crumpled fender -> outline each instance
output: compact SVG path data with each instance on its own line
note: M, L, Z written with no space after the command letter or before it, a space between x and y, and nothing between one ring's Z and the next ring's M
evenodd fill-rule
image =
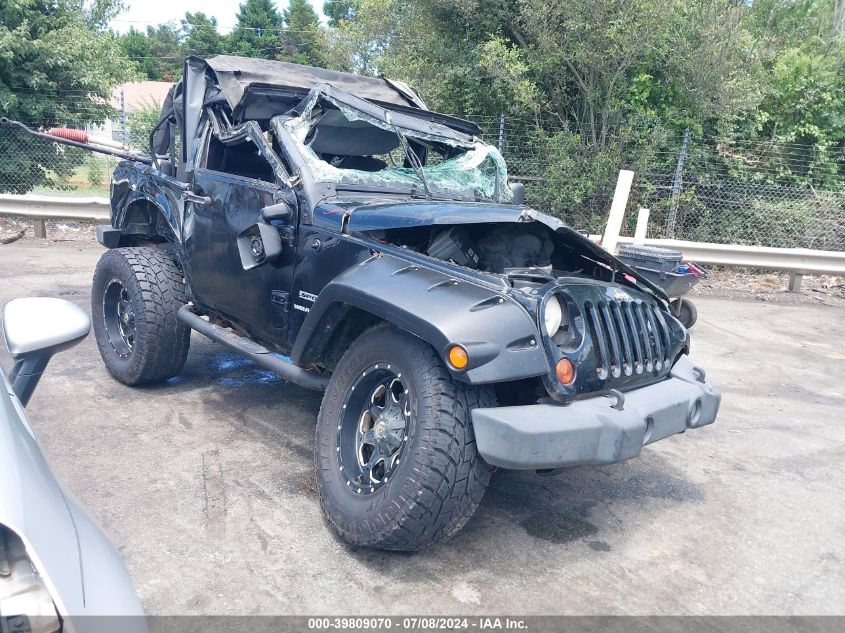
M181 189L187 189L188 185L167 177L153 167L129 162L121 162L114 172L111 185L111 211L112 227L124 230L127 228L127 211L132 204L139 202L146 202L157 208L177 238L182 239L182 213L183 203L172 188L176 185Z
M378 317L430 343L445 361L448 346L460 343L467 351L470 360L466 370L452 372L458 379L474 384L501 382L546 374L549 369L535 322L522 306L501 290L477 284L439 270L419 266L394 256L381 254L373 256L347 270L323 288L305 320L294 345L291 357L297 364L308 362L309 343L315 337L338 325L331 316L339 314L338 305L352 306Z

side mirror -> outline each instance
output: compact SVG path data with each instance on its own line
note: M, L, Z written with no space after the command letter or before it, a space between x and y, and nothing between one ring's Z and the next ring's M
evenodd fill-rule
M14 363L9 379L13 390L22 405L26 406L40 378L50 359L54 354L74 346L86 337L91 327L90 317L80 308L66 300L39 297L14 299L6 304L3 313L5 343Z
M284 201L265 207L261 211L261 218L266 222L275 221L273 220L286 221L293 215L293 208L287 202Z
M262 265L277 258L282 253L283 247L282 241L277 228L265 222L259 222L242 231L237 237L237 245L243 269L248 270Z
M283 201L265 207L260 210L260 221L244 230L237 236L237 245L243 269L248 270L262 265L277 258L282 253L283 244L277 228L269 223L273 221L288 221L293 215L294 209L288 202Z
M524 204L524 192L525 188L523 183L509 183L509 187L513 195L512 204L520 206Z

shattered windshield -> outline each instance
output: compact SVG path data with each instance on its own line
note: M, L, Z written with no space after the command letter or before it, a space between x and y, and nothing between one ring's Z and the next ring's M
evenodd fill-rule
M399 190L421 198L508 202L512 196L507 184L507 172L503 158L497 149L477 139L453 131L440 124L429 124L429 133L401 126L402 117L385 110L384 121L316 91L301 109L302 115L295 118L278 117L273 122L283 127L294 140L296 146L316 181L333 183L342 188L353 190L357 187Z

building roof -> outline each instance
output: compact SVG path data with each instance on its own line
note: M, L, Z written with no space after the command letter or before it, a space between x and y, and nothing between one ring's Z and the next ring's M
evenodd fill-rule
M112 92L111 105L119 110L121 106L121 90L123 94L126 112L130 112L151 107L160 108L173 84L170 82L148 81L129 82L116 86Z

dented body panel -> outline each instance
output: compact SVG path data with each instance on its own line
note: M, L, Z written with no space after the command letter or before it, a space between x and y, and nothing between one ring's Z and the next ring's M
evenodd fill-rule
M457 375L459 379L475 384L512 380L545 374L549 369L537 337L534 322L524 307L510 297L502 287L480 285L396 255L380 253L369 257L345 270L321 289L302 324L292 356L296 362L314 353L312 342L320 330L331 331L343 316L345 307L356 307L387 321L429 342L444 356L449 344L459 343L465 347L471 360L469 366Z
M118 164L112 176L110 200L113 227L122 229L125 233L135 235L142 234L153 237L168 229L174 240L181 241L183 216L182 192L188 190L188 185L168 176L151 166L140 166L135 163L125 161ZM153 211L160 213L159 223L154 215L149 215Z

